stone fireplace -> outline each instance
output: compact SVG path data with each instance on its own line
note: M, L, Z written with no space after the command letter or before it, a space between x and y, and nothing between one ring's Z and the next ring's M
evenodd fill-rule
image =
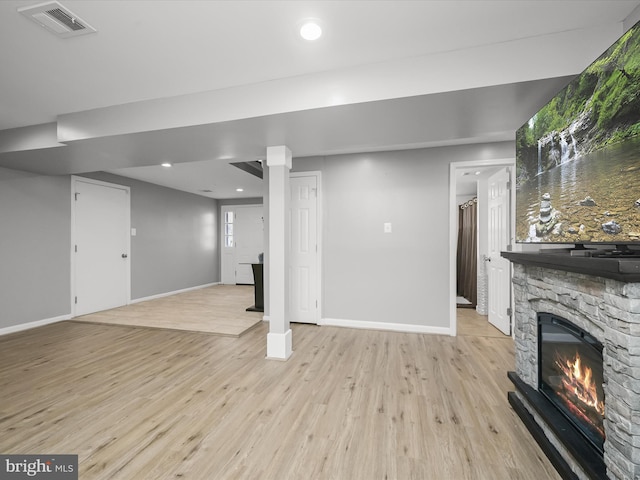
M509 372L517 391L509 393L509 401L564 478L592 479L596 478L625 479L640 478L640 260L626 259L571 257L569 252L560 251L556 253L502 253L514 263L515 327L515 372ZM564 435L571 427L565 427L559 417L546 418L544 411L548 406L548 400L540 398L538 364L538 314L544 313L565 319L586 332L602 346L604 406L604 434L603 454L585 443L581 436Z

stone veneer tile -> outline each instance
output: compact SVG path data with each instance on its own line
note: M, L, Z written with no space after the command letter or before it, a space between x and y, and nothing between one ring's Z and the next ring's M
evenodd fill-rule
M626 283L622 285L622 290L620 294L629 298L640 299L640 283ZM615 286L619 287L619 281Z

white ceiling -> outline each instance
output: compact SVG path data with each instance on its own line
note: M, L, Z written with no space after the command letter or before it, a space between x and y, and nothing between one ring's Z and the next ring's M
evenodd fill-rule
M49 174L76 173L103 170L217 198L261 196L260 180L227 164L264 158L266 145L288 144L295 157L508 140L523 122L622 33L622 22L637 11L640 0L496 1L152 1L60 1L65 6L98 30L96 34L60 40L20 15L16 8L39 2L2 0L0 8L0 131L0 167ZM337 100L304 108L283 108L278 112L237 116L209 124L88 138L54 148L11 148L13 137L31 130L18 128L57 122L64 115L80 112L99 113L109 107L217 91L222 98L238 89L258 85L267 93L285 80L310 85L319 79L329 79ZM372 82L362 82L362 91L387 88L384 94L361 97L339 94L343 80L366 70ZM298 39L296 29L303 18L320 18L325 34L316 44ZM507 67L502 71L483 71L483 64L507 50L520 62L517 76ZM519 47L535 43L548 46L540 58ZM478 64L458 65L463 55L478 59ZM171 170L156 166L165 159L175 164ZM565 38L584 39L566 44ZM424 86L410 84L417 77ZM403 71L416 73L402 78Z

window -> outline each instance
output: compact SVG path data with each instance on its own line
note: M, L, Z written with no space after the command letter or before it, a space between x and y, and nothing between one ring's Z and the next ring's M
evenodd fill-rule
M224 223L224 247L234 247L233 230L234 211L225 212Z

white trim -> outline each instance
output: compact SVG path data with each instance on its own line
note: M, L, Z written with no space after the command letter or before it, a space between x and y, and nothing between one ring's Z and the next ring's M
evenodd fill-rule
M134 304L147 301L161 298L178 294L187 292L201 289L222 284L219 282L210 283L201 285L187 288L174 291L167 292L139 298L130 300L130 304Z
M285 333L273 333L271 332L267 334L267 354L265 358L275 360L287 360L293 352L292 349L292 330L288 329Z
M410 324L402 324L356 320L324 318L317 324L324 326L331 326L351 328L388 331L408 333L432 334L445 335L450 335L450 328Z
M277 146L268 146L266 154L267 158L267 163L266 161L268 167L277 166L283 166L290 170L292 167L292 153L290 149L284 145Z
M75 202L75 183L76 177L72 175L70 185L70 242L69 247L70 269L70 275L69 279L70 283L70 297L69 310L72 317L75 315L75 286L76 282L75 263L76 265L75 256L76 233L75 225L76 221Z
M72 319L71 314L56 317L25 323L2 328L0 328L0 336L35 328L50 324Z
M120 189L126 191L127 195L127 210L126 214L127 234L127 250L128 260L126 263L126 305L131 304L131 264L132 260L131 249L131 188L128 186L72 175L71 178L71 231L70 254L70 262L71 272L70 277L71 287L70 308L72 317L76 317L76 305L74 300L76 293L76 277L75 273L76 261L76 257L74 253L76 242L76 230L75 226L76 214L76 205L75 201L76 183L81 182L112 188Z
M322 182L322 171L307 171L305 172L294 172L290 173L290 177L296 177L315 176L317 192L316 201L316 230L317 252L317 273L316 278L317 298L318 306L316 314L316 321L319 326L322 317L322 305L323 307L322 296L323 293L322 288L323 283L322 280L322 260L323 244L322 240L323 236L323 213Z
M463 168L476 167L493 167L506 166L511 167L515 165L515 158L506 158L502 159L455 162L450 163L449 184L449 266L450 272L449 277L450 281L449 290L449 311L450 325L449 329L450 335L457 336L456 301L456 284L457 270L456 265L457 251L457 230L458 224L457 220L456 181L456 170ZM511 208L513 213L514 206L512 204Z

